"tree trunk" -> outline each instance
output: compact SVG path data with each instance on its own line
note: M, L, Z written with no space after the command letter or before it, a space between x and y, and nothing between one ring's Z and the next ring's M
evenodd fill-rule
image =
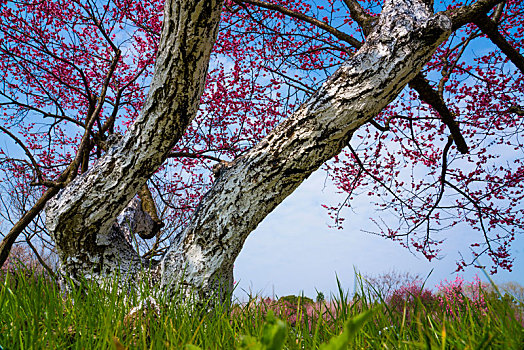
M217 34L223 0L167 0L164 9L164 21L154 74L149 93L140 116L117 144L112 146L90 171L79 176L48 204L46 211L46 224L55 243L65 273L74 280L81 275L92 279L112 275L117 271L123 276L131 278L144 266L149 266L149 262L143 261L126 239L124 233L112 226L117 216L145 184L147 180L162 164L197 112L208 68L210 54Z
M175 240L159 266L150 266L150 272L156 276L167 290L187 286L205 297L215 291L231 290L232 282L232 266L250 232L309 175L346 146L355 130L375 116L394 99L430 58L436 49L451 33L451 21L443 14L433 15L423 0L391 0L386 2L378 23L365 44L353 57L343 64L313 96L255 147L220 174L211 190L205 195L187 227ZM118 269L122 275L133 278L142 266L148 266L131 247L120 230L112 228L116 217L163 161L196 113L222 4L219 0L171 0L166 3L163 31L158 59L150 92L141 116L116 146L111 148L92 170L78 178L50 203L47 210L47 224L58 249L66 273L74 278L81 274L94 279L114 274Z

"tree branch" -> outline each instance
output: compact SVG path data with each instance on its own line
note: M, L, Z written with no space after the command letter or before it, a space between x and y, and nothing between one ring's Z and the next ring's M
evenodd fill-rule
M59 192L60 188L56 187L52 187L47 190L33 206L30 210L26 212L18 222L14 225L6 236L5 236L0 244L0 266L2 266L6 261L12 246L20 234L32 221L41 211L44 207L47 202Z
M378 20L378 17L374 17L365 12L363 8L357 0L343 0L346 5L350 11L350 15L352 19L353 19L362 27L363 31L366 36L371 32L373 28L376 24Z
M478 0L473 4L449 10L443 12L450 18L452 22L452 30L454 31L466 24L474 22L478 16L482 15L486 15L491 9L500 3L501 3L505 0Z
M430 237L430 218L432 213L438 206L443 197L445 189L446 179L446 175L448 167L448 161L447 159L448 153L454 140L452 136L450 136L443 150L442 159L442 164L440 180L440 189L437 198L435 202L427 213L425 217L425 221L427 222L426 234L425 245L429 242Z
M362 44L359 40L345 33L340 31L325 23L317 19L303 14L298 12L293 11L280 5L269 3L264 1L256 0L232 0L238 4L246 3L263 8L272 10L277 11L290 17L298 19L316 26L322 29L336 37L336 38L345 42L356 48L360 48Z
M522 73L524 73L524 58L516 48L514 48L498 30L497 25L494 21L484 14L485 15L480 15L474 19L474 24L478 26L481 31L501 50Z
M28 245L33 252L35 256L39 262L49 274L52 278L52 279L56 281L58 280L57 276L53 270L49 267L40 255L37 250L31 242L30 238L28 236L26 239L27 246Z
M29 150L20 139L13 134L7 129L1 126L0 125L0 130L4 132L6 134L18 144L24 151L27 156L30 160L33 167L36 173L37 177L40 182L44 181L43 175L39 165Z
M172 245L161 263L162 285L174 285L183 277L184 282L206 293L216 289L216 280L224 281L223 276L229 276L234 261L247 237L258 224L314 171L318 169L325 161L338 154L346 146L357 129L379 114L384 107L391 102L432 56L437 47L450 36L451 21L441 14L434 15L421 0L409 2L399 1L386 1L376 29L369 35L365 44L347 61L292 115L280 124L258 144L237 160L217 178L212 188L202 199L189 224ZM413 28L420 28L424 35L412 36Z
M76 176L78 172L78 167L83 163L87 165L87 161L91 148L90 146L91 142L90 137L91 129L99 114L103 107L103 106L110 80L117 67L118 62L121 56L121 51L117 49L117 51L112 61L103 83L101 93L96 106L92 112L86 116L85 131L78 148L76 156L71 165L72 168L67 179L68 183L72 181Z
M203 154L204 153L198 153L178 152L172 152L168 154L168 158L186 158L203 159L207 159L219 162L222 162L223 160L217 157L212 156Z
M188 126L196 115L204 86L212 48L218 34L218 25L223 4L223 0L167 0L164 6L164 21L151 84L140 115L130 127L116 147L111 147L92 170L68 184L58 199L47 204L46 223L64 267L73 279L87 270L98 269L96 276L110 275L118 270L130 277L141 269L141 263L146 263L129 244L123 235L113 231L112 226L116 218L141 188L167 158L177 141L181 139ZM95 262L92 258L104 256Z
M413 119L413 118L408 117L400 115L390 115L385 121L383 126L379 124L379 123L372 119L368 122L380 131L385 132L390 130L390 124L393 119L401 119L406 120L412 123ZM417 120L424 119L437 119L435 118L417 118Z
M23 231L44 208L47 202L53 198L68 182L70 172L76 171L74 162L71 162L65 170L59 176L56 181L46 181L42 179L41 182L35 184L41 184L49 187L33 206L31 209L24 213L24 214L14 225L6 236L5 236L0 244L0 267L4 264L8 256L12 246L18 237Z
M349 148L355 160L359 166L359 168L363 171L382 187L388 192L392 195L392 197L399 201L401 204L405 205L408 209L413 210L413 208L394 192L389 186L367 169L358 155L355 149L349 144L348 143L348 148Z
M152 238L157 235L160 231L164 224L159 217L154 199L153 199L151 191L146 183L138 192L138 196L140 197L142 209L145 212L150 216L154 223L151 231L147 236L141 235L141 238L148 239Z
M434 108L439 114L443 123L447 126L459 151L463 154L468 153L468 147L464 138L461 133L453 113L449 109L437 91L432 88L427 80L422 73L418 73L415 78L410 81L409 86L418 92L422 100Z
M504 112L507 113L514 113L519 116L524 116L524 110L521 106L515 105L513 105Z

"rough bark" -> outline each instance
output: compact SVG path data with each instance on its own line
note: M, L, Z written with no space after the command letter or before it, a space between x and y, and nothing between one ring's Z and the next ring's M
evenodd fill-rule
M435 49L451 34L451 21L442 14L433 15L424 2L416 0L412 1L392 0L387 3L376 26L363 47L349 60L292 116L280 125L260 143L221 174L211 190L203 199L194 215L191 223L171 247L161 264L162 284L168 288L180 281L206 295L217 289L217 284L226 287L230 285L233 264L247 237L265 217L325 161L338 154L348 143L354 131L379 113L387 104L391 102L431 57Z
M142 260L127 241L123 233L112 226L117 216L164 161L174 145L181 137L197 111L207 72L211 50L216 38L222 5L222 0L168 0L165 5L161 40L150 90L141 115L119 142L112 146L90 171L79 176L48 204L46 211L47 226L56 244L64 271L73 279L81 275L91 278L110 275L118 271L124 276L132 276L148 262Z

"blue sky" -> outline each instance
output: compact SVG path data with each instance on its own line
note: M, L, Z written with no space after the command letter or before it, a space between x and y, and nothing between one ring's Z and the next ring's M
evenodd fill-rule
M337 294L336 274L345 290L353 291L354 275L354 267L363 274L377 275L392 270L403 272L419 273L425 277L434 269L427 283L427 287L433 287L443 280L454 280L459 249L468 256L467 246L478 234L465 226L455 228L446 232L447 239L443 246L442 259L429 262L420 254L414 255L397 243L360 231L372 227L368 217L377 215L375 209L363 195L353 202L353 211L346 210L346 220L343 230L328 228L329 218L321 204L337 202L343 198L335 193L334 186L323 186L326 179L324 171L320 170L313 174L290 196L267 217L249 237L235 264L235 279L238 284L234 295L241 299L246 298L248 293L270 296L281 296L303 292L307 296L315 298L317 289L326 295ZM512 251L515 258L513 273L501 272L491 277L497 282L517 281L524 286L524 236L516 236ZM467 280L472 280L475 274L486 281L481 270L470 268L460 274ZM484 257L481 261L488 264L488 258Z

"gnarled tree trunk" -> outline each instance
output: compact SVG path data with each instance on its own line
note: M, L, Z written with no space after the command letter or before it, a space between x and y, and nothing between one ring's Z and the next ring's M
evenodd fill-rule
M182 135L197 111L213 42L216 36L222 0L168 0L165 6L164 23L154 78L142 114L118 144L111 148L92 170L78 178L50 203L47 209L47 225L55 241L66 273L74 278L81 274L97 279L118 272L132 279L145 265L167 290L183 285L193 288L205 296L216 290L218 285L229 290L232 280L232 266L247 237L265 217L323 163L340 152L348 143L354 131L375 116L394 99L430 58L436 49L451 33L452 22L446 15L433 13L424 0L390 0L386 2L379 20L360 50L334 73L322 87L291 116L244 156L238 159L218 177L212 189L205 195L187 227L176 239L159 265L151 266L140 258L121 232L113 227L116 217L166 158L167 154Z

